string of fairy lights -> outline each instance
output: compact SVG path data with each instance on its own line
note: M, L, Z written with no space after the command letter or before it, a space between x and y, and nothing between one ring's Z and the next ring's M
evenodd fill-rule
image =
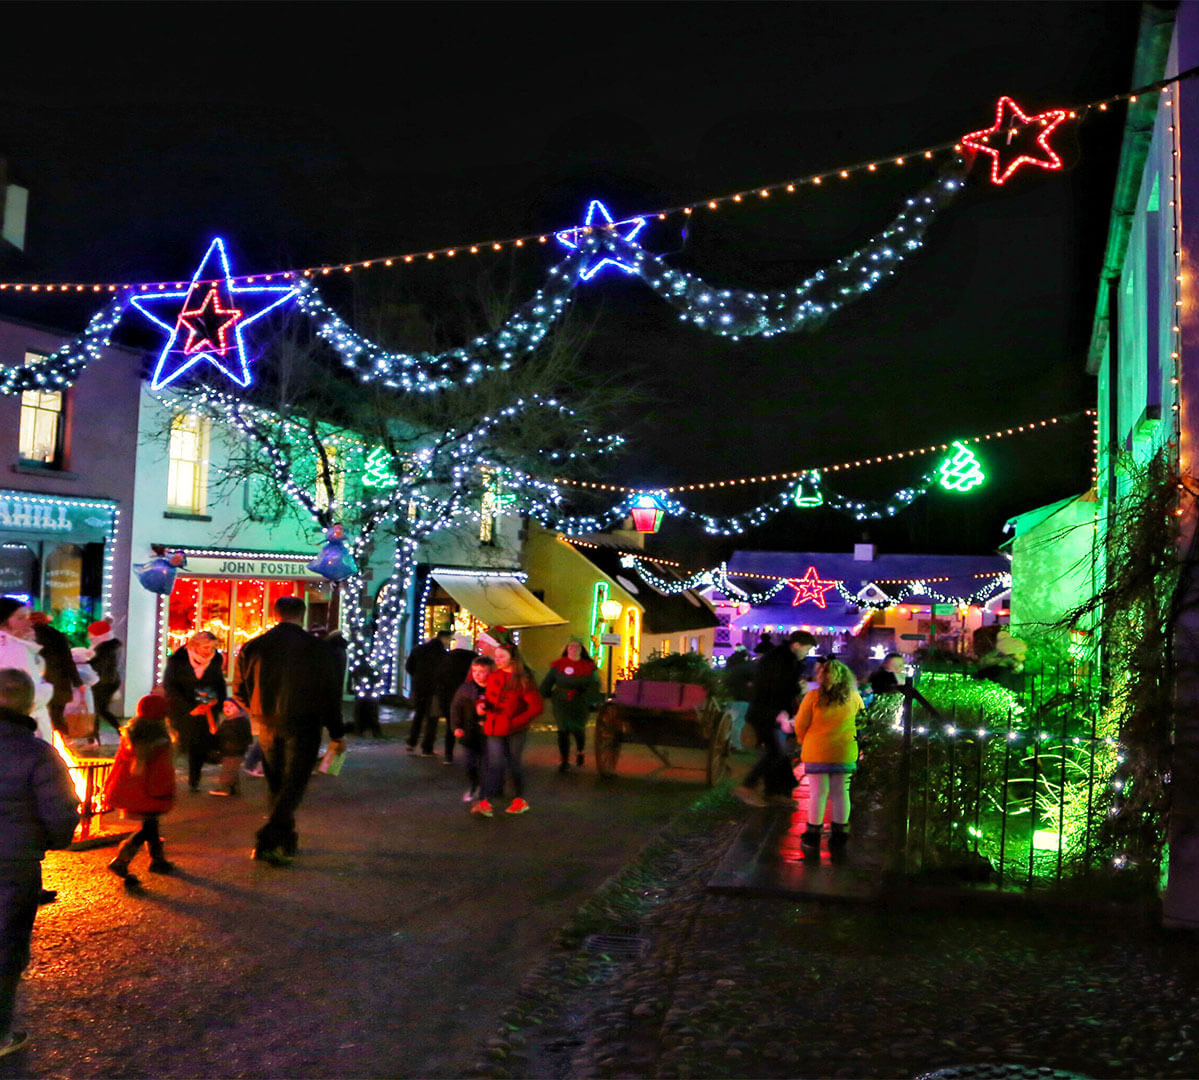
M814 473L846 472L866 467L950 452L953 444L949 441L830 463L810 466L795 470L696 482L680 485L649 488L561 477L553 478L558 485L595 491L637 495L674 494L688 492L717 491L739 487L806 480ZM956 442L976 445L1031 433L1074 421L1082 417L1097 418L1097 410L1086 409L1076 412L1041 418L975 435L964 436Z
M921 147L833 167L815 172L649 210L630 215L623 223L640 219L665 221L673 215L690 216L698 212L711 212L783 196L794 195L877 173L880 169L901 168L922 161L932 161L941 156L958 157L969 149L960 137ZM319 264L240 275L233 280L246 284L346 274L362 270L410 266L442 259L452 259L544 245L565 232L580 231L578 226L562 226L548 230L334 263ZM71 293L136 292L162 291L185 287L186 281L41 282L0 280L0 290ZM1071 121L1083 121L1094 114L1108 114L1115 105L1138 102L1139 97L1158 92L1197 72L1188 71L1143 87L1055 110Z

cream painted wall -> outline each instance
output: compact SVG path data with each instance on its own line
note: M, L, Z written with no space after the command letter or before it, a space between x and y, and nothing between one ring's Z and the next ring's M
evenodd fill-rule
M595 582L603 581L608 584L610 598L618 600L627 608L631 606L643 614L643 608L624 590L570 545L557 539L557 534L531 523L525 546L525 568L529 575L526 585L531 591L544 591L544 602L567 621L567 625L541 628L530 628L521 632L521 646L527 662L539 677L543 676L551 662L560 655L567 639L575 635L588 643ZM602 685L607 686L606 647L600 656L593 656L598 665L603 662L600 673Z

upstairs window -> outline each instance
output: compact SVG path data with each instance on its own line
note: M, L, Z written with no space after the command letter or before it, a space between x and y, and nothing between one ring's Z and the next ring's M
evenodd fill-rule
M60 391L31 390L22 392L19 439L19 455L22 462L55 468L61 467L63 454L64 412L64 393ZM25 352L25 364L44 359L44 355L34 352Z
M323 447L328 473L328 484L323 473L322 462L318 456L315 462L316 477L314 487L314 499L317 509L337 511L344 503L345 473L342 463L339 446L326 443ZM330 498L329 487L332 486L332 502Z
M168 510L193 514L204 514L207 509L210 423L207 418L194 413L178 413L172 419L170 435L168 483Z

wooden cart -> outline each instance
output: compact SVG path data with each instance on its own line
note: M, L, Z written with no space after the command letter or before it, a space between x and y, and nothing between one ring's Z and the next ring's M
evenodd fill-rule
M732 716L710 699L704 687L687 683L629 680L618 682L614 696L600 708L596 721L595 754L597 770L602 778L615 775L621 746L625 741L643 743L668 767L672 764L661 747L685 747L706 749L706 783L711 787L727 777L730 770Z

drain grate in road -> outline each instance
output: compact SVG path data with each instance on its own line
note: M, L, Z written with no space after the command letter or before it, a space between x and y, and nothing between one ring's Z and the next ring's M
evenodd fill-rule
M650 944L649 939L638 935L624 934L593 934L587 936L582 943L584 951L614 960L637 959L645 958Z

